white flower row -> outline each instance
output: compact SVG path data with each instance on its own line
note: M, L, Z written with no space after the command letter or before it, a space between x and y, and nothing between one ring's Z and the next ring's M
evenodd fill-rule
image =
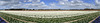
M0 11L1 12L2 12L15 15L28 17L41 18L58 18L69 17L82 15L92 13L99 12L97 11Z

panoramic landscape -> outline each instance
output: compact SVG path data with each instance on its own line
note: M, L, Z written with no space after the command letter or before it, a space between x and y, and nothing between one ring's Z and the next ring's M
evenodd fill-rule
M0 0L0 23L100 23L100 0Z

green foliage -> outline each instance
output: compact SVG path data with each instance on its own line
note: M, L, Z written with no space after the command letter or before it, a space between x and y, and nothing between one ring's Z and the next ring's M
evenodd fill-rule
M73 22L71 23L87 23L94 19L100 15L99 13L97 14L93 13L95 14L91 14L92 16L85 18L84 19Z
M28 22L24 22L16 20L7 16L3 15L0 13L0 16L6 20L10 23L26 23Z

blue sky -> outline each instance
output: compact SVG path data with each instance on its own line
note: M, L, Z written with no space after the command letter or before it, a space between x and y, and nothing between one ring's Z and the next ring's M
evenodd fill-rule
M58 1L54 0L40 0L42 1L47 5L49 5L49 3L58 3Z
M95 0L81 0L87 3L94 4L95 4Z
M57 3L59 2L55 0L54 0L40 0L46 3L48 5L50 3L54 3L52 2ZM81 0L86 3L95 4L95 0Z
M99 7L100 7L100 4L98 0L97 1L95 0L67 0L69 1L65 0L0 0L0 9L11 8L21 8L34 9L82 9L89 8L100 9ZM99 6L95 6L96 5L97 5Z

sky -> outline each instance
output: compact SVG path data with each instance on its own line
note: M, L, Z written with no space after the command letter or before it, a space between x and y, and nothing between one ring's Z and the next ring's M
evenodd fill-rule
M58 3L58 1L54 0L40 0L42 1L47 5L49 5L49 3Z
M40 0L46 3L48 5L50 3L54 3L52 2L57 3L59 2L56 0ZM86 3L95 4L95 0L81 0Z
M99 3L100 0L0 0L0 9L8 9L15 8L19 8L32 9L83 9L87 8L92 9L100 9L99 6L100 8L100 1Z

